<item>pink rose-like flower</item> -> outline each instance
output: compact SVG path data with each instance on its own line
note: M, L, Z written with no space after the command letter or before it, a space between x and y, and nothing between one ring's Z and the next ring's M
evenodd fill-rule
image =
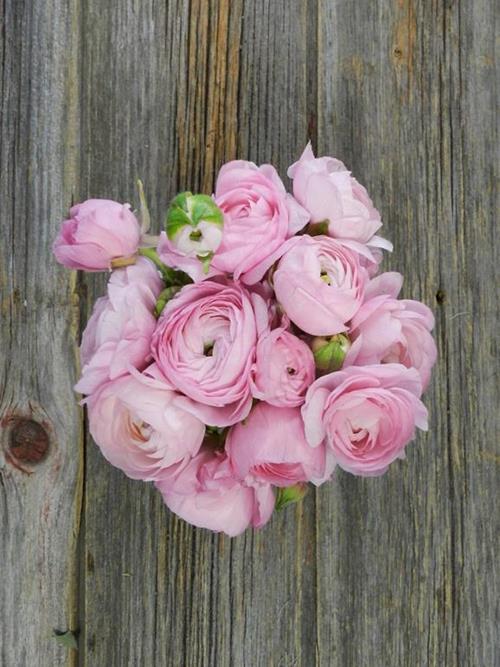
M216 532L223 532L232 537L240 534L250 525L257 528L263 526L269 519L274 509L275 501L274 493L270 484L248 483L236 479L227 456L221 452L216 452L204 447L192 460L180 465L177 472L166 476L155 483L160 491L167 507L181 518L198 527L207 528Z
M178 394L165 384L138 374L123 376L104 385L87 401L90 432L107 460L131 478L152 481L156 480L171 466L197 454L203 440L205 429L204 423L175 404Z
M197 403L200 417L209 425L226 426L245 418L251 408L250 373L254 359L257 336L257 327L253 302L258 303L266 309L260 297L251 294L237 283L206 281L184 286L179 294L167 304L159 319L152 340L152 352L160 370L173 386Z
M349 367L322 377L315 381L308 391L302 411L307 439L312 448L325 443L335 462L343 469L356 475L374 476L383 474L394 460L404 456L404 448L415 436L415 427L427 431L427 410L420 400L421 390L420 376L415 369L409 369L399 364L382 364L363 367Z
M324 481L326 462L325 447L310 447L305 438L304 426L299 408L277 408L262 402L253 409L247 419L231 428L226 441L226 450L236 474L241 479L253 478L280 487L286 487L300 482L317 481Z
M379 295L365 302L352 321L350 335L353 343L343 364L360 366L372 364L393 362L416 368L420 375L423 389L428 386L432 369L437 357L436 344L430 332L434 326L434 316L428 307L417 301L397 299L387 295Z
M135 264L112 272L107 289L107 297L102 297L97 300L83 335L80 353L83 367L81 377L74 390L89 395L105 382L125 374L132 368L143 370L151 356L150 350L151 338L156 325L156 319L153 314L156 301L163 284L156 269L150 261L145 258L139 258Z
M382 225L379 212L375 208L365 188L354 178L341 161L331 157L315 158L310 142L298 161L289 168L288 174L293 180L293 192L296 199L310 214L312 223L328 222L328 232L333 238L354 240L376 247L392 250L392 244L375 235Z
M301 405L304 401L305 393L310 384L315 380L315 368L314 357L308 345L287 330L285 325L275 329L266 331L258 340L256 351L256 359L252 372L252 392L253 396L277 407L292 407Z
M287 315L300 329L313 335L333 335L347 330L347 323L356 313L363 301L365 286L368 280L367 270L361 266L358 254L340 242L325 236L312 237L305 235L298 238L280 260L273 276L273 280L276 296Z
M222 241L212 261L213 269L232 274L246 283L245 274L266 257L274 252L288 237L292 236L305 226L309 219L309 215L285 190L284 186L275 169L270 165L256 166L253 162L233 161L223 166L219 173L216 186L215 201L224 214L224 224Z
M63 222L61 230L53 245L53 251L58 262L69 268L91 271L110 269L112 260L123 257L128 257L136 253L140 242L141 234L140 225L130 209L130 205L102 199L91 199L70 208L70 219Z

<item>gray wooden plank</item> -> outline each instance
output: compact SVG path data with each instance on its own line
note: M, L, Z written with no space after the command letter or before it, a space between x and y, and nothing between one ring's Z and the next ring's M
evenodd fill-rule
M58 644L53 631L77 630L76 606L77 590L77 537L80 514L83 442L83 416L71 393L77 366L75 338L79 318L76 276L57 266L51 255L51 245L68 206L78 187L78 9L76 1L43 3L5 0L0 8L2 28L1 66L0 235L0 479L0 556L2 575L0 602L0 664L8 666L75 664L76 652ZM24 442L23 447L11 449L13 438Z
M104 197L137 203L135 179L143 179L157 231L159 223L156 218L177 188L179 143L176 119L178 81L186 75L179 67L179 53L187 48L188 5L183 2L102 2L89 0L82 7L82 110L81 197ZM167 540L167 517L159 497L151 485L131 481L109 465L89 437L86 450L84 503L85 513L83 544L84 559L81 589L82 648L81 665L155 665L162 638L155 628L171 625L172 618L157 619L157 589L170 574L160 569L160 546ZM105 276L85 276L88 309L105 288Z
M87 1L83 14L82 196L107 196L130 200L134 198L134 179L140 175L145 182L156 221L175 191L185 188L211 190L216 170L224 160L238 156L278 163L282 173L307 140L308 78L308 8L304 3L200 2L186 3L111 3L104 8L98 1ZM233 540L195 529L171 516L148 485L131 482L107 465L90 441L86 461L85 508L84 652L84 665L117 664L174 665L305 664L314 656L314 495L301 507L276 517L266 530ZM93 277L87 281L90 302L103 288L102 280Z
M406 461L392 468L384 478L363 480L339 473L336 483L318 492L317 553L319 665L464 665L488 667L499 662L498 609L499 577L495 563L499 536L497 377L494 361L498 315L498 246L495 242L495 172L498 161L495 118L494 27L494 2L338 2L320 2L319 32L318 139L320 151L340 156L368 187L383 214L386 235L394 241L395 250L387 265L405 272L404 296L423 299L436 310L439 362L426 401L431 411L431 431L408 449Z

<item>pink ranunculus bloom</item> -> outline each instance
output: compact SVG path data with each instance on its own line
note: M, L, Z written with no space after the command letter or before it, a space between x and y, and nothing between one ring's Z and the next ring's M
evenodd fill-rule
M279 407L293 407L301 405L304 401L306 390L315 379L315 366L313 354L307 344L287 330L287 320L285 324L274 329L268 329L259 337L256 349L256 359L252 370L251 383L253 396L270 404Z
M437 358L436 344L430 332L434 325L434 316L428 307L417 301L397 299L383 295L367 301L358 312L353 320L350 335L353 342L345 361L345 365L355 365L360 366L379 363L399 363L409 368L416 368L421 377L424 391L429 383L432 368Z
M197 454L204 438L205 428L204 423L175 404L178 395L169 385L137 373L120 377L103 385L87 402L90 432L107 460L131 478L152 481L161 477L169 467Z
M293 192L296 199L310 214L312 223L328 222L328 234L335 238L352 240L378 248L392 249L393 244L375 235L382 225L379 213L374 206L365 188L354 178L341 161L331 157L315 158L310 142L298 161L289 168L288 174L293 180Z
M83 394L90 394L104 383L127 373L130 368L144 369L151 358L150 348L152 335L156 325L156 319L153 313L156 301L163 284L154 265L147 258L139 258L135 264L113 271L107 285L107 296L99 298L94 305L94 309L83 334L81 349L82 375L74 389Z
M227 426L245 418L251 408L250 374L254 359L257 339L257 327L254 304L262 299L256 295L251 295L243 286L233 282L216 282L211 280L185 286L174 299L168 302L159 319L152 340L152 353L160 370L171 384L197 404L200 416L208 425Z
M57 261L69 268L91 271L110 270L112 259L131 256L136 253L140 243L141 233L139 222L131 211L129 204L122 204L114 201L101 199L91 199L70 208L70 219L63 222L61 230L54 243L53 248Z
M303 235L293 244L280 260L273 276L274 287L277 299L292 322L304 331L313 335L333 335L347 330L347 324L361 306L368 277L366 270L361 266L358 254L341 242L326 236L311 236Z
M211 266L216 270L234 274L235 279L241 278L242 282L247 282L246 275L253 267L277 250L286 239L295 234L307 224L310 215L285 190L284 186L275 169L270 165L256 166L253 162L239 161L232 161L223 166L219 173L216 185L215 201L224 214L224 224L222 241L213 258Z
M177 471L166 475L156 483L168 508L183 519L196 526L209 529L216 532L223 532L232 537L240 534L250 525L256 528L262 527L270 518L274 509L275 497L271 485L238 480L225 453L203 448L194 458L179 466Z
M318 483L324 481L327 463L326 458L326 451L324 447L312 447L307 443L304 432L304 426L299 408L278 408L261 401L254 407L246 420L237 424L230 429L226 442L226 450L236 474L240 479L253 479L279 487L287 487L297 483L313 481Z
M417 301L397 299L403 279L399 273L386 272L371 280L366 289L365 302L351 322L350 337L353 343L344 361L344 366L353 365L359 366L387 362L400 363L409 368L414 367L420 373L423 389L427 388L430 379L431 371L437 357L437 348L431 333L434 326L434 316L428 307Z
M308 391L302 410L307 440L312 447L324 444L331 453L335 463L348 472L363 476L374 476L383 474L394 460L404 457L404 448L415 436L416 427L427 431L427 410L420 400L421 390L421 379L416 369L409 369L400 364L381 364L361 367L349 367L322 377L315 381Z

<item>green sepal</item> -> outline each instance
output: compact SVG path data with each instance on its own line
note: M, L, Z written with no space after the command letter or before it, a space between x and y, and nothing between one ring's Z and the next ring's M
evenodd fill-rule
M182 286L193 282L187 274L182 271L176 270L166 265L161 261L155 248L149 247L150 248L144 247L138 250L139 255L146 257L152 261L160 272L163 280L167 286L178 285Z
M173 298L183 287L175 284L164 289L158 296L154 310L154 314L156 318L159 318L162 312L169 300Z
M304 483L300 483L295 485L283 488L278 488L275 505L275 509L279 511L291 504L301 501L308 492L308 486Z
M210 264L215 253L211 252L204 255L197 255L197 259L202 263L203 269L204 274L208 274L210 266Z

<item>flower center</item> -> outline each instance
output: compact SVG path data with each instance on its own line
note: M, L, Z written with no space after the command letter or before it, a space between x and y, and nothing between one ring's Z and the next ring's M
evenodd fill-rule
M130 419L128 425L129 431L132 437L142 443L146 443L149 439L151 434L152 429L149 424L141 420L136 422Z
M204 347L203 352L204 356L210 357L213 356L214 341L209 341L205 343L204 342Z

